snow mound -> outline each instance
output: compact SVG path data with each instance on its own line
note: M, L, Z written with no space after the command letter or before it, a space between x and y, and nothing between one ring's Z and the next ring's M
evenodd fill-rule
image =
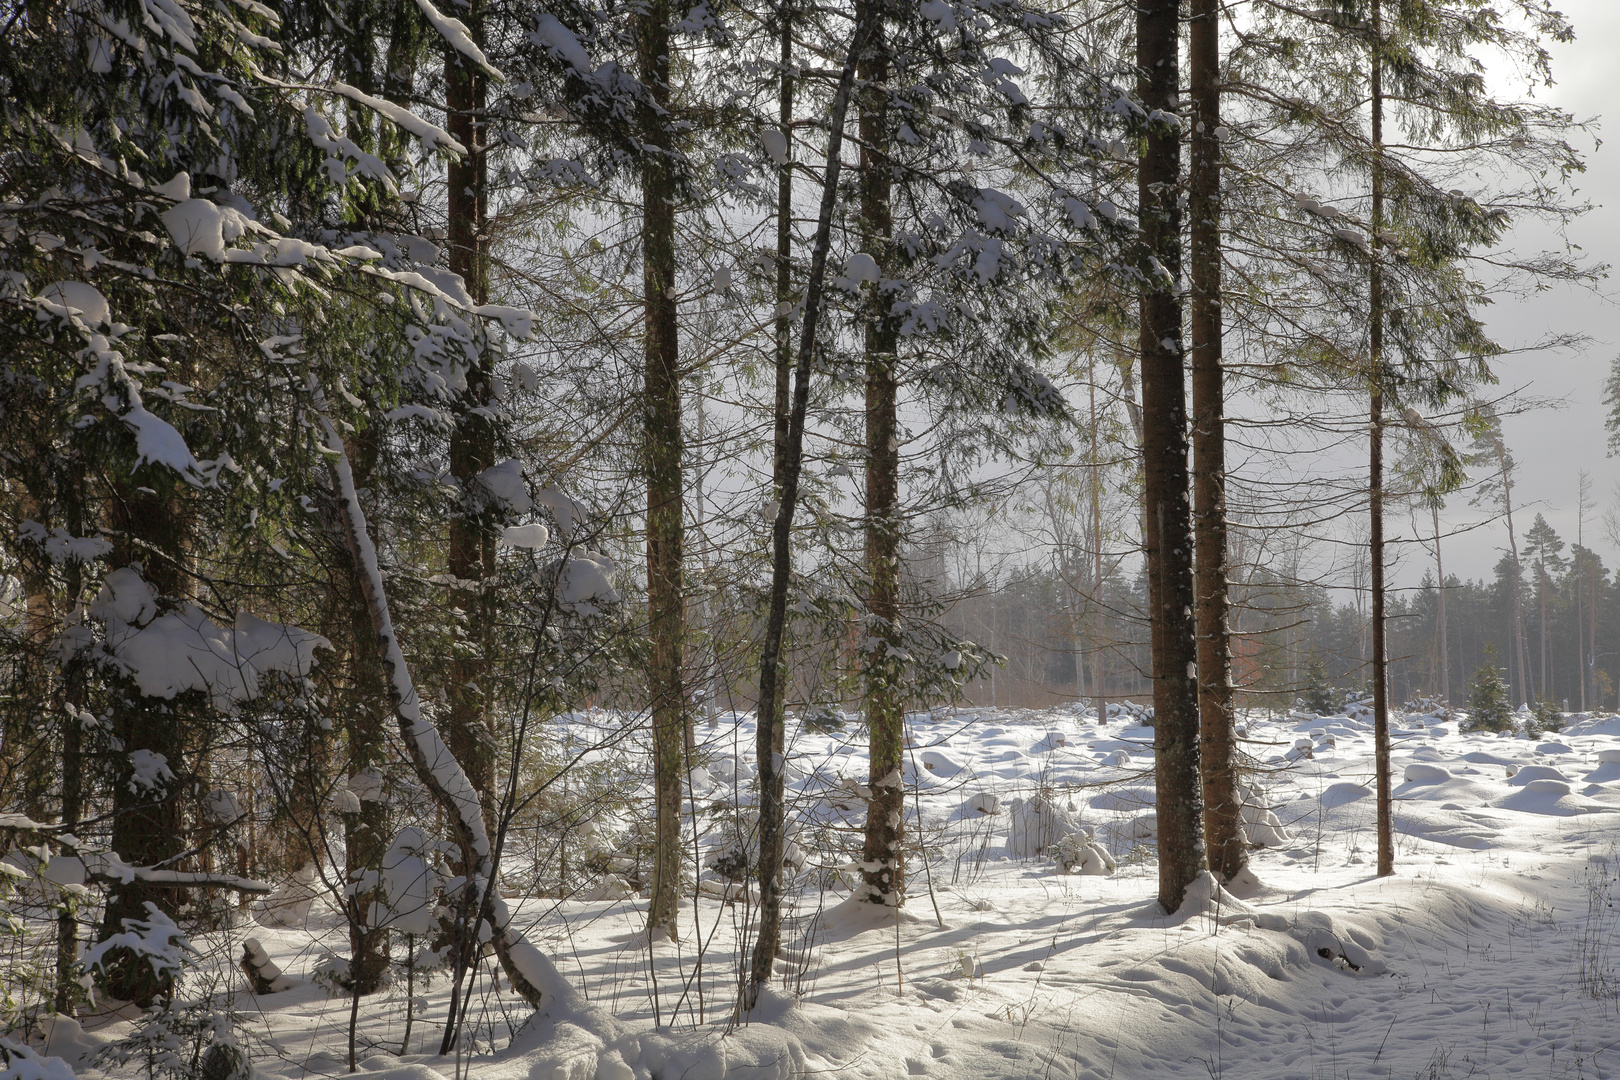
M621 1072L606 1066L597 1075L600 1080L630 1080L642 1077L679 1077L694 1080L725 1080L744 1077L754 1080L789 1080L806 1075L805 1051L795 1036L767 1025L750 1025L725 1033L701 1030L687 1033L649 1033L628 1036L618 1041L604 1058L604 1066L623 1064Z
M1539 781L1557 781L1567 784L1570 778L1560 770L1552 766L1531 764L1521 767L1508 781L1511 785L1520 786L1527 786Z
M1349 782L1339 782L1329 786L1318 795L1318 802L1325 808L1334 809L1373 795L1372 790L1366 786Z
M1223 887L1214 874L1206 870L1200 873L1188 886L1184 893L1181 906L1169 921L1173 926L1201 916L1223 916L1233 913L1245 913L1252 914L1255 910L1251 905L1233 895Z
M1491 804L1497 808L1527 813L1561 817L1575 816L1604 809L1598 805L1573 796L1570 784L1562 780L1538 779L1525 784L1521 790L1497 800Z
M1446 767L1420 762L1414 762L1405 768L1404 777L1407 782L1418 784L1430 784L1443 782L1452 779L1452 774Z

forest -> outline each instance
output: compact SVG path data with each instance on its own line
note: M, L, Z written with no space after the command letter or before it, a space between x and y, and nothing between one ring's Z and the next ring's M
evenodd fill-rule
M841 0L0 0L0 1080L133 1076L218 1080L374 1073L382 1080L970 1076L1584 1075L1607 1064L1619 1016L1620 588L1598 551L1620 548L1620 523L1579 468L1576 536L1560 536L1525 486L1503 423L1550 404L1498 379L1504 356L1581 353L1593 343L1560 327L1496 337L1484 311L1502 297L1556 288L1602 297L1608 266L1578 238L1595 123L1548 103L1554 53L1576 29L1544 0ZM1500 542L1492 577L1472 581L1446 566L1458 506ZM1542 965L1514 981L1491 966L1521 948ZM1620 448L1620 359L1603 391Z

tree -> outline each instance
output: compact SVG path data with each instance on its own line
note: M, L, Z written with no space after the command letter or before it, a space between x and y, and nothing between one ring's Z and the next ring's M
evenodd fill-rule
M1486 664L1477 669L1470 686L1468 704L1469 714L1468 729L1498 732L1513 730L1513 710L1509 701L1507 688L1495 663L1495 649L1488 646L1486 650Z
M1512 603L1511 654L1517 661L1515 686L1521 702L1527 702L1534 696L1530 687L1521 595L1522 571L1517 537L1512 522L1513 475L1516 463L1502 435L1500 420L1494 408L1482 406L1471 421L1474 437L1468 464L1489 469L1477 489L1473 500L1476 505L1486 504L1501 507L1509 539L1509 552L1511 556L1509 589Z
M677 179L676 148L671 123L671 6L664 0L654 0L637 16L638 73L644 92L637 106L644 156L642 176L642 229L645 378L644 448L647 485L647 575L650 652L648 679L653 736L657 818L657 850L648 928L655 935L676 939L681 851L681 782L687 703L682 672L686 631L683 573L684 529L683 438L676 301L675 203Z
M1189 64L1192 111L1190 144L1189 229L1193 492L1200 771L1203 788L1205 835L1211 869L1228 883L1245 870L1247 859L1236 767L1228 580L1225 487L1224 373L1222 351L1220 218L1221 146L1219 7L1215 0L1195 0L1191 6Z
M1587 647L1593 635L1589 635L1584 617L1595 612L1595 604L1589 604L1587 596L1591 565L1591 553L1584 548L1584 522L1587 515L1596 505L1591 496L1591 478L1585 470L1579 470L1577 489L1577 540L1571 555L1574 573L1577 662L1579 674L1579 707L1582 712L1586 711L1591 666Z
M1538 511L1525 537L1525 553L1536 575L1538 613L1538 633L1540 645L1540 693L1537 700L1553 700L1553 691L1548 672L1549 598L1551 591L1550 574L1562 573L1567 563L1560 553L1566 544Z
M1177 119L1179 6L1174 0L1147 0L1137 8L1136 47L1137 97L1144 110L1138 164L1140 319L1144 485L1144 544L1150 594L1155 722L1155 774L1159 824L1159 904L1168 912L1179 910L1186 888L1205 867L1199 764L1199 725L1196 633L1193 622L1193 548L1188 505L1187 433L1180 286L1180 126Z
M879 13L874 5L863 5L857 16L850 45L832 105L824 180L806 290L804 316L793 375L791 406L783 411L779 352L777 429L780 439L773 454L780 501L772 526L772 577L761 657L756 748L761 796L760 823L760 924L741 1003L742 1012L751 1012L759 1000L761 988L770 981L780 946L784 835L784 740L782 700L786 689L781 657L791 565L791 530L798 502L811 368L822 307L822 297L840 170L844 127L857 67ZM778 257L784 267L787 256L785 228L778 226ZM783 88L783 133L791 106L790 90ZM787 80L788 32L784 16L784 88ZM778 270L778 297L786 291L786 270ZM785 335L789 328L779 323L777 335Z
M863 703L869 739L869 789L862 874L867 900L898 907L905 896L903 837L904 799L901 770L904 747L904 706L898 655L903 651L899 604L901 525L899 514L901 435L898 424L898 325L890 313L881 279L899 275L894 250L892 196L894 164L890 159L891 125L888 84L892 61L885 20L887 5L880 2L856 73L864 88L859 95L860 157L859 249L874 261L879 275L865 286L868 307L864 315L865 461L865 643L863 647Z

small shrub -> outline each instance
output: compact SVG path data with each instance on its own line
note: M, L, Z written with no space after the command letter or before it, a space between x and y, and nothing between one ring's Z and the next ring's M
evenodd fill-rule
M1544 699L1538 703L1532 716L1526 723L1526 736L1534 739L1545 733L1562 731L1565 725L1562 713L1554 702Z
M1324 659L1320 653L1313 652L1304 671L1305 685L1297 702L1299 709L1321 716L1336 713L1338 709L1335 692L1328 682Z
M1476 671L1469 690L1468 706L1470 715L1464 727L1469 731L1511 731L1513 727L1513 711L1508 700L1508 691L1500 672L1494 663L1494 650L1487 647L1486 654L1487 663Z
M836 708L827 706L819 706L806 711L802 722L806 728L824 734L832 734L843 730L847 723L841 711Z

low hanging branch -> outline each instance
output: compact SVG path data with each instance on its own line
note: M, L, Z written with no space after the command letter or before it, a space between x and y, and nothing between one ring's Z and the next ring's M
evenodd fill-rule
M271 883L228 873L175 870L164 865L148 866L129 866L112 851L80 844L73 837L67 824L40 823L20 814L0 814L0 837L11 833L14 843L24 835L43 839L56 844L71 853L56 857L66 862L50 871L60 883L65 875L74 884L90 880L102 884L128 884L131 880L158 887L191 888L217 888L252 895L269 895L276 889ZM187 851L182 857L196 853Z
M465 934L476 935L480 923L487 920L492 929L495 952L514 989L535 1009L553 1002L574 1003L575 995L550 960L511 926L511 914L495 888L493 855L476 790L430 721L422 716L420 702L396 635L376 555L344 445L330 421L324 415L319 418L324 431L334 490L343 512L344 536L371 618L383 664L388 673L390 705L418 777L446 813L458 843L475 864L467 882L468 894L462 908ZM454 1020L446 1029L446 1040L454 1039ZM458 1014L452 1001L452 1019Z

